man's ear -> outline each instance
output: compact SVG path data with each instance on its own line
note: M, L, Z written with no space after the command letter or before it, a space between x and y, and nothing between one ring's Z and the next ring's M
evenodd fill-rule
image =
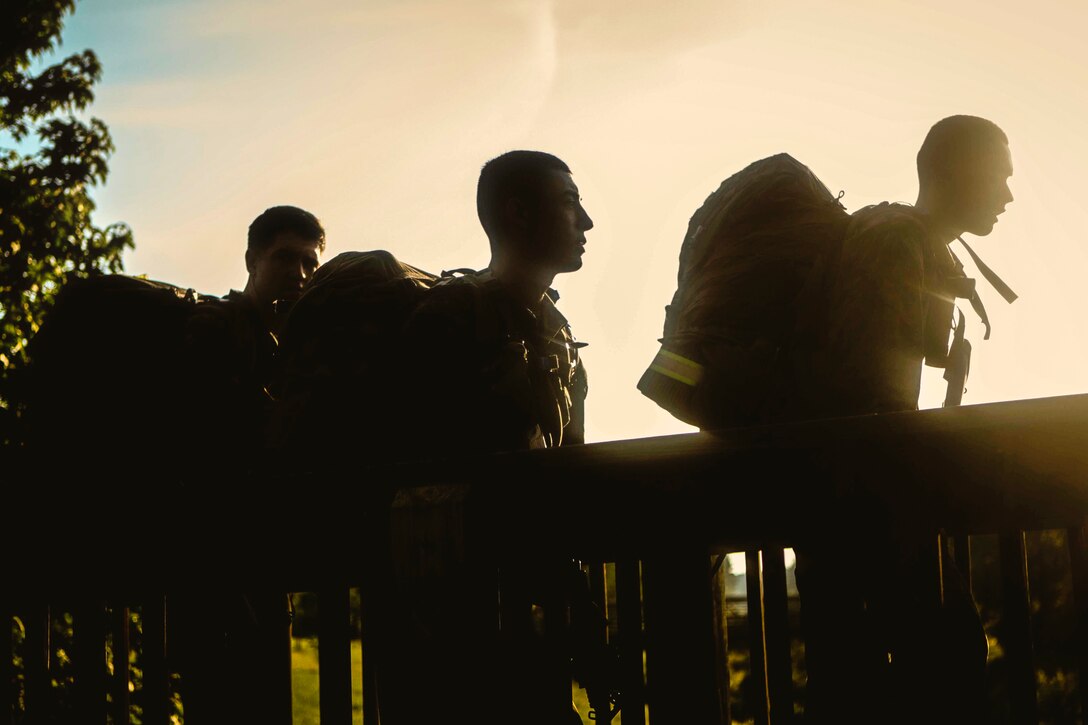
M511 230L524 231L528 229L530 225L530 215L528 205L520 198L511 196L506 199L503 206L503 215L506 228Z
M259 255L255 249L247 248L245 255L245 260L247 272L252 275L256 267L257 260Z

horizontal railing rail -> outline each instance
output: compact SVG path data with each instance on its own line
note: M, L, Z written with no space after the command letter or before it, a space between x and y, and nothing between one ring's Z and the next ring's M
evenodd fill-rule
M350 719L350 660L346 622L347 586L361 586L365 603L377 558L391 554L408 576L425 576L453 565L494 566L517 557L547 555L614 563L610 637L622 652L624 724L641 721L648 701L650 722L717 721L728 712L714 622L724 611L711 594L712 553L748 550L748 615L752 668L762 672L760 722L786 722L794 716L783 548L835 529L892 525L907 533L1000 534L1010 706L1019 723L1037 718L1024 530L1065 529L1068 533L1082 679L1088 674L1088 562L1083 525L1088 515L1088 395L1072 396L622 441L458 460L376 465L365 452L309 474L274 472L233 480L175 480L167 464L158 472L118 472L114 480L80 480L76 466L52 477L47 466L11 451L2 541L10 559L0 617L23 625L17 648L0 651L0 705L18 722L51 712L50 612L71 612L74 702L97 722L122 722L132 696L141 703L143 723L166 722L170 662L167 635L171 592L193 586L241 591L258 587L321 592L322 713L329 723ZM126 607L140 610L142 686L130 695L128 658L105 654L133 648ZM364 677L364 712L376 718L373 681ZM965 537L954 545L961 570L970 568ZM603 597L603 578L593 574L595 594ZM124 526L125 546L113 534Z

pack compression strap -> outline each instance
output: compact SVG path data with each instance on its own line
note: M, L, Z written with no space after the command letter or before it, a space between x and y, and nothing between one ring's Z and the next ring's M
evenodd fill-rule
M985 264L968 244L959 236L957 238L969 254L980 272L983 276L1006 301L1011 304L1019 297L995 272Z

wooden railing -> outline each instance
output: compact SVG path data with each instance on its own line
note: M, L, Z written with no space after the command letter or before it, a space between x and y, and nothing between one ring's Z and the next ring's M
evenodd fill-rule
M346 460L323 475L173 484L168 472L109 481L56 481L38 461L18 461L6 488L5 545L9 561L0 622L17 617L23 628L14 664L9 641L0 650L0 721L48 722L58 688L50 662L50 613L70 612L72 632L70 703L82 722L129 722L130 698L140 703L143 723L166 723L169 716L169 593L190 587L238 591L257 585L321 592L320 654L322 723L351 722L347 587L362 586L365 655L368 558L374 550L367 531L381 530L386 512L375 506L386 483L395 482L397 491L389 518L393 552L403 566L460 564L486 568L527 553L570 556L589 563L597 596L605 595L601 564L610 562L615 588L612 639L621 652L623 725L650 723L719 722L729 708L723 693L720 626L708 573L718 552L747 550L751 663L761 673L757 722L789 722L795 715L782 548L826 529L854 525L874 501L915 529L956 535L1000 534L1003 581L1003 646L1010 666L1009 699L1014 723L1038 721L1023 531L1055 528L1068 530L1082 683L1088 675L1088 552L1083 525L1088 515L1088 396L1070 396L977 406L605 443L561 449L497 455L479 461L367 467L364 460ZM108 671L105 656L133 648L127 606L139 609L141 686L131 693L128 658L114 655ZM364 721L377 722L373 680L364 678ZM965 537L954 546L962 568L970 568ZM1083 711L1088 687L1078 687Z

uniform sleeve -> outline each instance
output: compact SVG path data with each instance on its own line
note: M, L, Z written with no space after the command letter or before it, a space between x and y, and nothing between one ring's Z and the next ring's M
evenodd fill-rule
M924 345L925 303L923 244L921 230L909 221L881 225L849 236L845 242L838 278L830 297L828 324L830 379L842 413L856 414L916 409Z

